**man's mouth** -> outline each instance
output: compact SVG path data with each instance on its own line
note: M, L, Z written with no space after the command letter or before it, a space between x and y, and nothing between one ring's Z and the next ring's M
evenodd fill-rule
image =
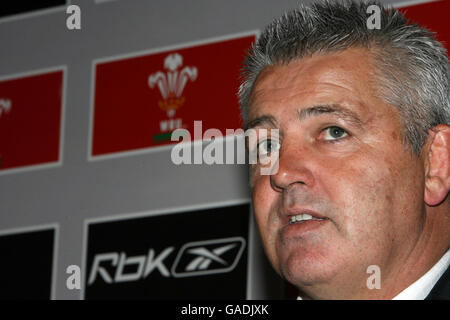
M325 218L318 218L308 214L300 214L292 216L291 217L289 221L289 224L301 223L302 222L312 220L316 220L318 221L325 220Z
M328 218L316 212L311 211L302 209L303 213L295 212L294 214L292 209L285 218L285 223L280 229L282 237L286 239L291 237L296 238L300 236L304 236L308 233L312 232L317 229L327 224ZM307 211L308 213L304 212Z

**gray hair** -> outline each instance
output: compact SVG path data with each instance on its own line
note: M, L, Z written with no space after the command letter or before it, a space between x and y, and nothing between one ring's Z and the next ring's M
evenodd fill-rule
M378 90L379 96L399 110L404 126L404 143L408 142L414 152L419 155L428 134L428 130L439 124L450 124L450 108L449 63L446 50L430 31L409 21L397 10L385 7L376 1L347 1L320 1L309 6L301 5L297 9L287 13L267 26L249 52L244 62L241 75L243 80L238 93L241 107L242 117L246 124L247 118L248 106L254 84L260 72L266 67L281 64L286 64L295 59L299 59L316 54L341 51L351 47L362 47L370 50L374 57ZM372 30L367 27L368 14L366 10L369 5L376 5L380 8L381 28Z

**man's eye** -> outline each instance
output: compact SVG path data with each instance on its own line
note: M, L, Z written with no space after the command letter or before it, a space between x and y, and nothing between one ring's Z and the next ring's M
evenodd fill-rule
M327 140L337 140L345 137L348 136L348 133L343 129L339 127L335 126L331 126L331 127L326 128L323 130L325 133L325 135L324 139Z
M280 143L277 140L273 139L267 139L258 143L258 148L259 154L263 154L261 155L272 153L270 152L278 151L280 147Z

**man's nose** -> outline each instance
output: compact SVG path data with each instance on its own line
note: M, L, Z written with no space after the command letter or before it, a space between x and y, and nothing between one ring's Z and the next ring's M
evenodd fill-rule
M280 150L279 155L278 171L274 174L270 176L270 182L273 189L278 192L282 192L291 185L297 183L304 185L307 187L312 187L314 183L314 177L311 168L312 161L311 154L306 148L302 148L299 143L294 142L292 143L283 143Z

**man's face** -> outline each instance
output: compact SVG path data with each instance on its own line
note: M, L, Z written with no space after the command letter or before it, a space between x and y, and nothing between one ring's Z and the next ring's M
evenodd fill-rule
M423 195L424 191L424 171L422 161L408 151L402 142L402 126L397 110L377 97L373 63L367 50L354 48L341 52L307 58L268 68L260 74L252 92L247 124L256 129L280 129L278 172L272 175L261 175L258 163L251 168L252 195L256 219L266 252L275 269L292 283L319 296L331 285L335 290L349 291L366 290L367 269L368 265L378 265L384 277L393 276L397 267L392 264L404 261L420 235L424 217ZM290 223L291 219L309 218L300 214L309 214L313 219ZM271 148L278 148L273 142ZM258 147L268 147L260 143Z

